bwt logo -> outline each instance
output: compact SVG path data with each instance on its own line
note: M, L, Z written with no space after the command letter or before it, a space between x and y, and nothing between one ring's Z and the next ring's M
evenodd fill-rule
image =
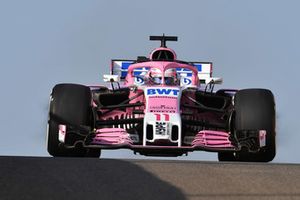
M180 89L174 89L160 88L156 88L154 89L147 89L147 95L169 95L178 96L179 90Z

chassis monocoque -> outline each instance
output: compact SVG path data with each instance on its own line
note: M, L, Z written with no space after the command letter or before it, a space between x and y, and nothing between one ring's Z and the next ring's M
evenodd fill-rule
M170 36L150 36L150 40L161 40L161 47L154 49L148 57L140 57L136 60L112 60L111 75L104 75L105 81L111 84L110 88L103 86L87 86L76 84L59 84L54 87L51 94L47 138L47 146L49 154L53 156L80 156L99 157L102 149L113 149L126 148L147 156L180 156L189 152L199 150L217 152L220 161L243 161L268 162L274 159L276 153L275 138L275 104L272 92L266 89L245 89L241 90L223 89L214 92L214 85L220 83L222 79L212 77L212 62L186 62L177 60L176 53L171 49L166 47L166 41L176 41L178 37ZM171 77L173 81L168 83L170 76L165 75L167 71L174 72Z

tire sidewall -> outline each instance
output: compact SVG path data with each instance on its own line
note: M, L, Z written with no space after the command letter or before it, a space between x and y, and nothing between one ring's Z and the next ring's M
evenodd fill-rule
M266 139L266 146L260 149L259 153L243 153L237 154L241 162L242 161L250 161L267 162L271 161L275 157L276 151L275 139L276 134L275 127L276 126L275 121L275 104L274 97L271 91L266 89L245 89L237 92L234 98L235 119L235 131L244 130L267 130Z
M66 149L63 144L62 145L58 139L58 125L61 123L57 121L51 116L56 116L66 122L70 124L78 126L83 125L90 126L93 124L92 120L91 93L90 88L86 86L75 84L58 84L53 88L50 100L49 111L48 131L48 135L47 148L49 153L53 156L84 156L88 151L85 149L74 148L72 149Z

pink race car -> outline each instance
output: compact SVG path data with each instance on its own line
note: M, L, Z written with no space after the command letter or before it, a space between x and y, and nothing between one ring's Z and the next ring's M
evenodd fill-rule
M166 41L177 41L177 36L150 36L150 40L157 40L161 41L161 46L153 50L149 57L139 57L135 60L112 60L110 75L104 75L104 81L108 82L110 88L103 86L87 86L75 84L59 84L54 87L51 94L47 138L47 148L50 155L55 156L99 157L102 149L113 149L126 148L147 156L179 156L195 150L217 152L219 161L242 161L265 162L272 161L276 154L275 135L275 105L273 93L266 89L248 89L238 90L228 89L214 90L214 86L222 82L221 78L212 77L212 62L187 62L178 60L175 52L166 46Z

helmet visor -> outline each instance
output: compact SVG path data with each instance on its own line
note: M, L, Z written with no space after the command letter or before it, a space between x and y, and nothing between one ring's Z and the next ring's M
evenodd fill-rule
M175 81L173 77L165 77L165 84L168 85L174 85L175 83Z
M162 80L162 78L160 77L152 77L152 82L155 84L161 84Z

